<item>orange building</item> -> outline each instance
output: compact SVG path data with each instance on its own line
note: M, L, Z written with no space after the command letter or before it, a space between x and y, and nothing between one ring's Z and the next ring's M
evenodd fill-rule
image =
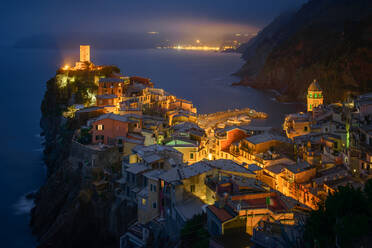
M97 105L100 106L116 105L120 102L122 101L123 93L124 80L119 78L100 78L99 80L99 84L97 96L96 95L97 101Z
M105 94L103 95L98 95L96 96L97 100L97 106L101 107L108 106L115 106L119 103L119 99L116 95L110 94L111 95Z
M310 112L316 107L323 104L323 96L322 91L317 81L315 79L310 85L308 89L307 102L307 111Z
M92 132L93 137L92 142L95 144L101 143L106 144L113 144L122 143L124 139L126 139L128 135L128 132L133 131L137 132L137 133L141 131L141 120L136 120L131 118L132 115L118 115L111 113L102 115L96 119L93 123L93 127Z
M261 181L265 183L275 190L277 190L286 196L288 196L313 209L317 209L317 204L320 200L316 193L311 191L311 181L316 175L316 168L312 167L305 162L299 162L296 164L292 164L288 165L284 164L278 164L267 167L263 170L258 173L257 178Z
M239 128L235 127L229 127L217 133L216 134L217 144L219 152L220 151L229 151L229 148L231 144L237 141L239 141L243 139L248 136L245 131Z

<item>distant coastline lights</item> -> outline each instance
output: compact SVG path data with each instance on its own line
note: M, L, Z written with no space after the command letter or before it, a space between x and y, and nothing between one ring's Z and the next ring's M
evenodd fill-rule
M211 51L219 51L220 49L220 47L208 46L188 46L179 45L171 47L174 49L181 50L194 50Z

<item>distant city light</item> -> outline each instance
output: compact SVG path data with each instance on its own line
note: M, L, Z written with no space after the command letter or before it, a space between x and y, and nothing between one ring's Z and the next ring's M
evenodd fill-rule
M159 32L153 31L149 31L148 34L159 34Z
M190 46L179 45L171 47L174 49L181 50L194 50L211 51L219 51L220 49L220 47L208 46Z
M67 70L71 67L67 64L63 66L65 67L61 68L64 70Z
M196 43L198 43L199 45L200 41L199 38L198 40L197 38Z

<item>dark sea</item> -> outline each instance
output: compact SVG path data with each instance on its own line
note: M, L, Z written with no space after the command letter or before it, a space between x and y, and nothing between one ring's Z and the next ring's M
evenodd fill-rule
M26 50L1 48L2 60L0 65L1 77L0 105L2 109L0 128L3 132L0 142L0 162L1 166L0 181L0 237L1 247L36 247L36 241L29 228L29 213L33 205L32 200L27 200L25 196L29 193L38 189L45 179L45 170L42 160L42 139L39 134L40 105L45 89L45 84L47 80L54 76L58 67L66 63L72 64L79 58L78 49L66 51L50 50ZM272 125L279 128L286 114L304 110L304 106L300 104L284 104L276 102L272 94L260 92L251 88L241 87L229 87L231 83L239 80L230 75L239 69L243 63L239 54L208 52L167 50L138 50L96 51L92 48L92 61L97 64L111 64L116 65L122 70L122 74L131 76L136 75L151 78L157 88L163 88L167 91L178 96L192 101L197 108L199 113L208 113L222 110L246 107L254 108L258 111L267 112L270 116L268 120L254 122L258 125Z

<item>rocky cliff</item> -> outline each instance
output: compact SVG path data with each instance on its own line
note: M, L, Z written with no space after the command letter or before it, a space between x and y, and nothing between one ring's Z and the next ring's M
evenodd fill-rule
M344 99L350 95L372 91L372 2L365 0L311 0L300 8L297 12L285 14L275 20L271 24L261 31L255 39L240 48L246 63L237 73L242 79L239 85L246 85L261 89L274 89L281 93L281 100L288 101L304 100L308 85L315 78L319 80L320 85L323 89L326 101L330 102Z
M40 247L117 247L119 243L119 236L124 233L128 224L136 216L134 207L127 206L126 202L116 198L113 189L98 193L92 182L105 179L111 187L115 178L104 177L102 171L84 167L72 162L73 153L77 154L82 152L73 146L72 140L73 134L78 127L77 122L72 118L65 118L63 114L72 103L89 104L89 97L91 93L95 93L96 87L93 80L95 75L110 74L116 68L108 68L99 72L78 72L67 75L59 71L56 76L47 82L47 89L41 106L42 116L40 123L45 138L44 151L44 160L48 171L46 181L36 195L35 199L36 207L32 210L30 224L34 235L38 238ZM116 165L120 165L120 160L116 158Z

